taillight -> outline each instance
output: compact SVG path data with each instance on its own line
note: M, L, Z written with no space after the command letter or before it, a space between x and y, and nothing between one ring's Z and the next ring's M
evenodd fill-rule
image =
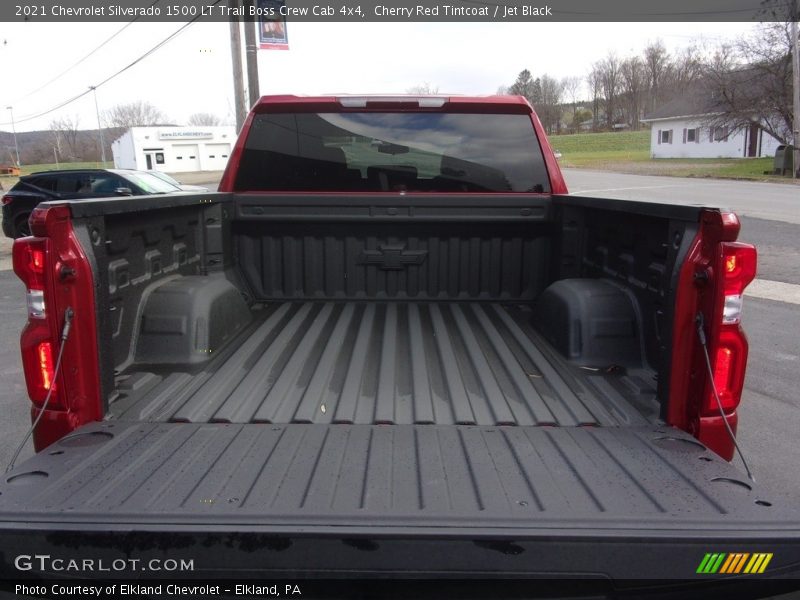
M741 321L744 289L756 276L757 255L756 250L752 245L735 242L720 242L714 271L716 277L714 321L710 325L709 348L713 371L713 380L724 411L728 413L734 410L739 404L743 387L748 350L747 339L740 325ZM719 408L709 381L703 410L705 415L719 414Z
M37 349L37 353L39 364L39 373L42 388L46 391L55 390L54 381L55 375L53 357L52 342L46 341L38 344Z
M46 319L45 291L46 281L45 276L47 249L47 240L40 238L25 238L14 244L14 263L16 272L26 285L27 290L26 296L29 318Z
M84 423L100 419L103 413L96 324L97 319L94 295L94 277L91 264L78 239L72 224L70 208L66 205L34 208L29 221L33 235L15 240L13 247L13 264L15 272L25 285L28 305L28 319L20 338L22 361L29 396L33 404L31 415L38 424L33 432L34 446L38 452Z
M744 290L755 277L757 260L756 249L752 245L733 242L723 242L721 246L720 270L723 280L723 297L722 324L736 324L740 322L742 306L742 299Z
M48 407L55 409L63 407L56 391L56 377L54 359L57 349L57 336L58 320L47 310L52 296L50 244L48 238L26 237L15 241L13 247L13 262L15 272L25 284L28 313L28 323L21 334L21 349L26 382L31 400L37 405L41 405L46 399L48 392L52 391Z
M9 195L4 195L2 198L2 205L6 205L11 204L12 200L13 202L13 197Z

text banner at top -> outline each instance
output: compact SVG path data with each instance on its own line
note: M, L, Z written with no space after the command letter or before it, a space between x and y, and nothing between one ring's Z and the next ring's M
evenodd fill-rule
M792 0L593 0L382 0L369 2L357 0L288 0L278 7L277 3L266 5L256 0L237 2L233 8L227 0L44 0L25 2L4 0L0 5L0 22L67 22L139 21L168 22L211 21L281 19L300 22L485 22L746 22L790 20ZM263 14L271 10L283 13Z

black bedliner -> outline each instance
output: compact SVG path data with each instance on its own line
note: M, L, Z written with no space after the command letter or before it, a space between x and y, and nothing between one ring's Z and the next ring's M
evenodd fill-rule
M513 528L517 534L545 529L554 531L614 529L620 533L667 528L673 533L695 529L745 531L750 520L753 534L775 528L774 515L790 508L756 488L731 465L719 459L687 435L667 427L652 426L621 428L571 427L567 428L410 425L213 424L108 422L89 425L68 436L14 471L0 488L0 519L18 516L35 523L37 515L61 522L192 524L201 514L205 523L235 525L349 527L425 527L466 530Z
M161 365L141 366L119 378L120 397L109 407L113 416L120 419L199 422L264 423L547 425L562 426L589 425L604 426L645 425L658 411L652 372L645 369L619 370L611 373L569 365L530 325L531 307L512 304L434 302L350 302L275 302L259 312L256 322L211 363L198 372Z
M662 578L691 578L706 552L773 552L769 576L797 576L800 568L800 512L793 500L767 493L687 435L670 428L651 426L620 428L495 426L133 423L120 421L87 425L14 470L0 486L0 540L10 556L26 551L81 552L144 556L193 557L199 564L193 576L224 575L368 573L529 576L538 574Z

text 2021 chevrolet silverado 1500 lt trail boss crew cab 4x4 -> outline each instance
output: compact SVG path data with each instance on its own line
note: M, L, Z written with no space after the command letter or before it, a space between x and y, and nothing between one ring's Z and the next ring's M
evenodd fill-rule
M14 268L27 287L29 318L20 342L39 452L0 481L0 529L5 559L39 549L83 548L109 556L195 557L195 574L497 576L714 577L702 564L707 553L769 556L762 577L798 574L800 516L793 504L756 486L729 463L734 449L724 419L735 429L748 348L739 320L743 290L755 275L756 249L736 241L739 225L735 215L715 209L570 196L535 113L521 98L390 98L273 96L257 102L245 124L217 193L45 203L31 215L32 236L14 242Z

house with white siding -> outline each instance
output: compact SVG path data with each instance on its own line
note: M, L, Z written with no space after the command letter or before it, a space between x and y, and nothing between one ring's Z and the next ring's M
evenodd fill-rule
M665 104L645 117L641 122L650 124L651 128L650 150L652 158L726 158L769 157L773 156L781 142L765 131L758 122L751 123L749 127L735 128L724 126L711 125L717 113L707 107L711 102L705 103L695 94L686 94Z

